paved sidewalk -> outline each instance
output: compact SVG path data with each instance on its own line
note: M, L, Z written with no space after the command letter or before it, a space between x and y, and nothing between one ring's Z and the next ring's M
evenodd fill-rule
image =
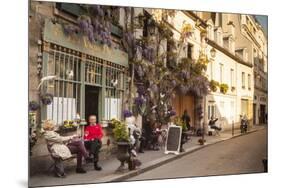
M115 170L119 167L120 163L113 154L109 159L100 162L101 166L103 167L103 171L95 171L93 165L85 165L85 168L88 172L85 174L76 174L74 165L67 166L67 164L65 168L67 174L67 178L57 178L53 177L52 173L48 174L38 174L31 176L29 183L30 187L41 186L63 185L76 184L98 183L107 182L122 181L159 166L163 164L177 159L190 153L194 152L207 146L213 144L236 137L241 135L239 129L235 129L233 137L232 134L232 130L221 132L219 136L205 136L206 141L205 145L202 146L198 144L199 137L192 136L190 141L184 145L185 152L183 152L178 155L168 154L169 155L164 154L164 150L154 151L150 151L146 150L145 153L138 154L138 158L142 161L142 165L139 169L132 171L128 171L121 173L117 173ZM264 126L258 125L252 127L248 133L264 129Z

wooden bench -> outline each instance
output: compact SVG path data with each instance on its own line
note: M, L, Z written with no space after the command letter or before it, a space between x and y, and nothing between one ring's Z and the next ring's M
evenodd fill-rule
M53 159L53 162L48 169L47 172L49 172L49 173L54 170L55 165L56 161L55 160L59 159L63 162L69 161L74 159L78 157L77 156L76 154L72 154L71 157L70 157L66 159L61 159L58 157L52 155L51 150L51 145L47 144L47 149L49 153L51 158Z

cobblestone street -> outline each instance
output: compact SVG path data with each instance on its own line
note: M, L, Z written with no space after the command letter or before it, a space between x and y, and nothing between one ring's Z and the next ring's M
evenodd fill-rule
M261 131L257 132L219 143L203 149L197 152L185 156L180 159L164 165L160 167L139 175L131 178L130 180L136 180L170 178L184 177L203 176L218 175L233 174L254 173L263 172L262 159L267 156L267 133L266 129Z

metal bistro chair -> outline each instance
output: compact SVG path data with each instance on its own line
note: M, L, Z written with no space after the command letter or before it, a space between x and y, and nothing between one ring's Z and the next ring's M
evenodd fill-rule
M165 147L167 136L167 130L165 129L161 129L161 132L158 138L159 147L162 149L166 148Z
M209 124L208 126L208 135L210 136L214 135L215 137L215 135L220 136L219 130L213 129Z

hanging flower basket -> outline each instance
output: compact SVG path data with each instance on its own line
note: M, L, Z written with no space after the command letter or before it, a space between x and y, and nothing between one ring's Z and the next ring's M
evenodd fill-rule
M50 93L46 93L42 95L41 96L41 102L45 105L50 105L52 103L53 99L53 95Z
M35 111L39 109L40 105L35 101L30 101L29 104L29 110L31 111Z
M182 36L185 37L190 37L194 31L194 30L191 24L189 24L185 23L184 25L183 23L182 30Z
M224 94L226 94L229 88L227 84L221 84L220 87L220 92Z
M210 87L211 91L216 92L219 86L219 82L215 81L216 80L211 80L210 83Z

